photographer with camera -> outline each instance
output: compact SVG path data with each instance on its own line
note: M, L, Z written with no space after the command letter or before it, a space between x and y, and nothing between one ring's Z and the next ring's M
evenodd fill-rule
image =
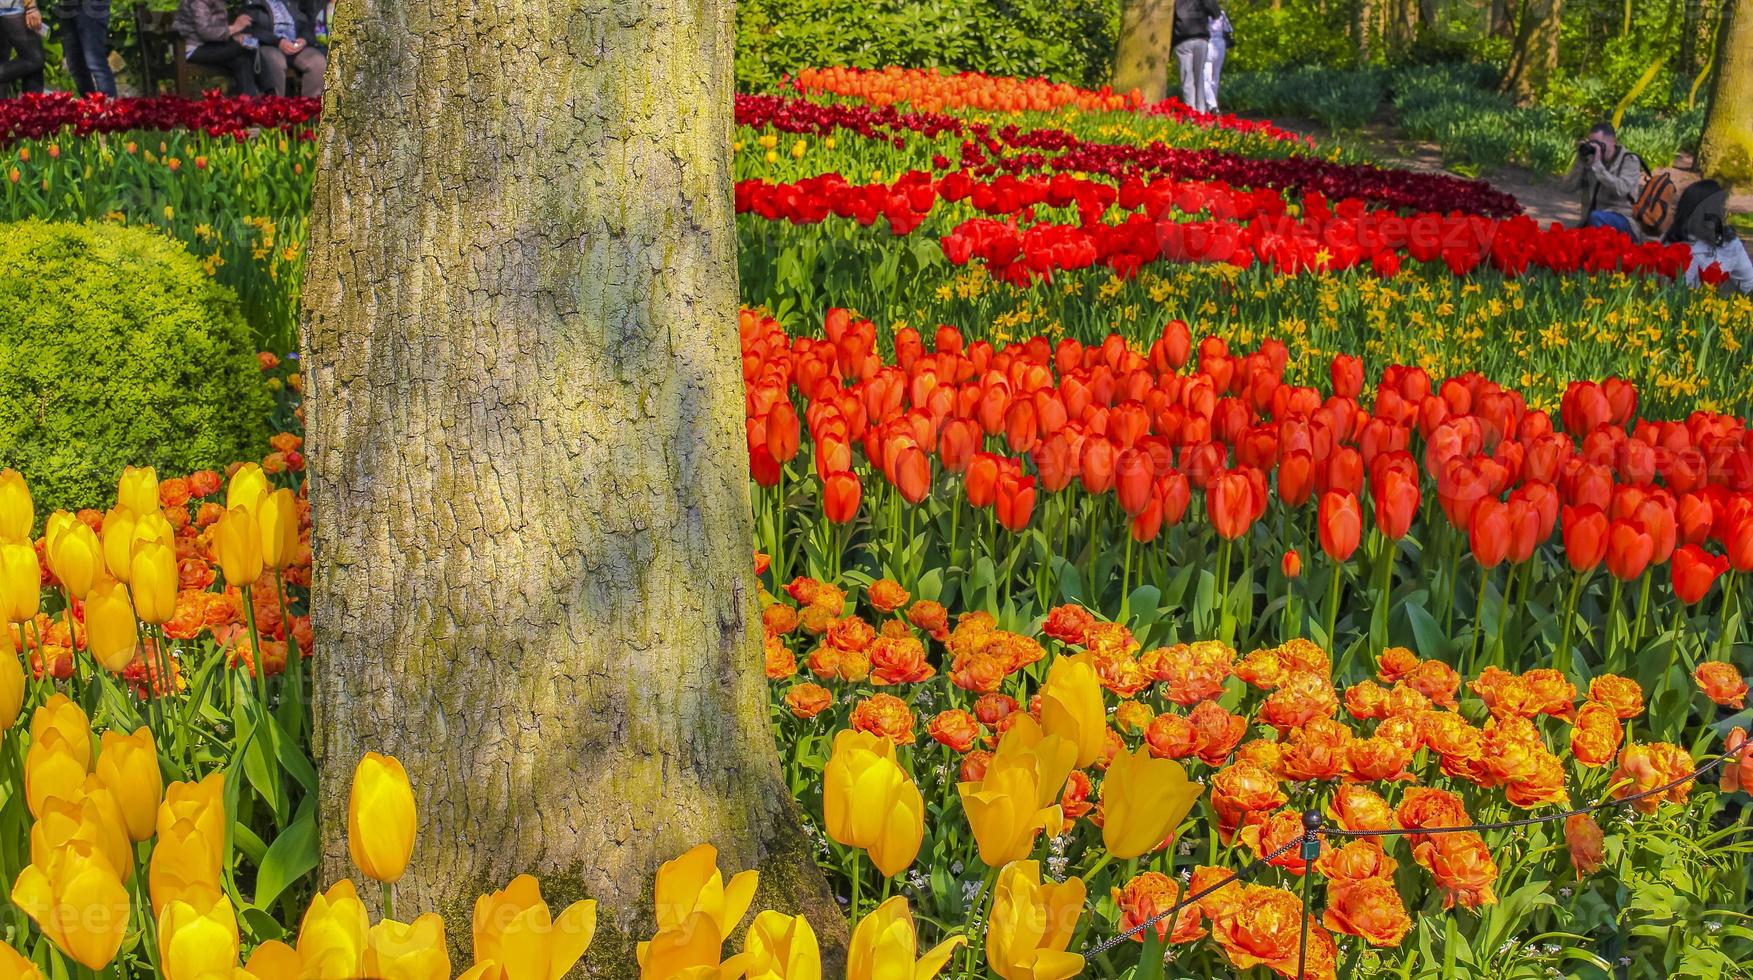
M1612 226L1634 239L1640 238L1631 214L1648 170L1639 156L1617 144L1615 127L1603 121L1592 128L1585 139L1577 145L1575 162L1563 181L1564 189L1580 191L1585 227Z

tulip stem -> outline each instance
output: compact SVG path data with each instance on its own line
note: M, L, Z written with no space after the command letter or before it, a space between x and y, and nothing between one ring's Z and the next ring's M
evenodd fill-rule
M1574 575L1572 583L1568 593L1561 635L1561 643L1553 664L1559 671L1568 675L1571 667L1570 646L1579 595L1582 587L1589 576L1590 571L1583 571Z
M1121 597L1118 622L1122 625L1127 623L1129 616L1129 602L1134 538L1128 529L1126 537L1122 578Z
M858 920L858 912L860 901L863 851L857 848L853 848L851 862L851 886L849 911L851 920L855 922Z
M1336 627L1343 571L1343 562L1335 561L1332 566L1327 601L1325 642L1330 652L1337 648Z
M983 904L990 896L1001 868L989 868L969 907L969 934L966 942L963 975L967 977L974 976L974 965L976 957L976 950L974 932L977 924L983 932L989 925L983 921L982 910Z
M1607 641L1604 661L1608 672L1617 671L1616 654L1622 581L1615 574L1611 591L1607 629Z
M1506 580L1499 597L1497 621L1495 625L1492 660L1495 665L1502 667L1505 655L1505 636L1509 605L1508 601L1510 593L1514 587L1519 566L1511 565L1506 574Z
M1485 623L1483 614L1486 607L1490 569L1481 564L1476 600L1475 621L1469 648L1467 669L1462 671L1464 677L1469 675L1476 661L1483 653L1483 635Z
M394 897L393 884L388 881L380 881L382 901L382 918L386 920L394 920Z
M267 687L266 659L257 625L254 606L252 585L245 584L241 590L251 646L251 662L256 691L263 714L267 715L269 708L269 697Z
M69 656L72 661L72 678L76 691L80 688L84 687L80 661L78 657L78 645L72 615L73 598L70 592L63 586L64 608L63 612L66 625L69 634L68 638ZM95 673L102 668L93 660L95 679Z
M276 568L274 577L283 630L287 644L287 661L285 669L293 703L296 707L292 737L298 739L303 730L305 705L303 696L302 653L293 634L281 573Z
M1719 630L1715 646L1717 659L1726 659L1733 646L1733 639L1730 632L1730 612L1731 602L1739 608L1738 572L1732 568L1725 579L1723 600L1719 609Z
M1647 570L1642 574L1642 579L1634 629L1632 636L1632 650L1635 654L1637 644L1642 640L1649 599L1652 575Z

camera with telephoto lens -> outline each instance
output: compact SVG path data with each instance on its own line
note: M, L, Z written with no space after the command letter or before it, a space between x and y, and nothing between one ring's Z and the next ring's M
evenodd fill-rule
M1593 140L1585 140L1578 143L1576 148L1576 152L1579 157L1585 159L1592 158L1598 151L1598 146Z

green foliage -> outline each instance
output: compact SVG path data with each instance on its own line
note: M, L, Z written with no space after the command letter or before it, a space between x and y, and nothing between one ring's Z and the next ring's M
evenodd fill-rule
M782 78L803 68L835 65L868 68L891 66L929 67L1048 79L1085 85L1102 85L1109 77L1118 23L1120 0L868 0L859 4L833 0L743 0L737 10L736 71L740 89L772 89Z
M1306 117L1333 131L1353 130L1373 118L1385 95L1389 73L1380 69L1297 68L1286 70L1225 74L1221 95L1226 105L1276 117Z
M111 225L50 223L32 220L0 227L0 392L0 461L25 473L40 509L99 506L113 496L115 478L124 465L152 465L167 475L215 467L255 455L266 436L269 397L256 363L251 336L230 290L214 282L180 245L153 232Z
M1225 85L1230 69L1245 72L1307 68L1334 68L1352 65L1356 58L1356 45L1348 35L1346 27L1350 20L1351 0L1334 4L1326 9L1314 0L1285 0L1279 6L1226 3L1224 8L1233 21L1236 36L1234 45L1227 53Z

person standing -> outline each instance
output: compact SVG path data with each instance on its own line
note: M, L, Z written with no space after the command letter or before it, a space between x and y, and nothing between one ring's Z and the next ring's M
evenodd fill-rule
M252 21L246 14L230 19L225 0L181 0L172 25L184 41L186 59L191 63L217 68L231 75L234 95L260 95L256 80L257 60L257 41L247 33Z
M1228 47L1233 44L1233 26L1225 11L1221 11L1211 22L1205 74L1205 92L1206 112L1219 112L1218 94L1223 66L1226 58Z
M41 93L44 85L44 53L40 33L43 21L35 0L0 0L0 96L8 95L15 81L25 93Z
M99 93L112 98L117 95L116 83L109 61L110 0L60 0L56 10L65 59L81 96Z
M1206 66L1212 19L1222 14L1217 0L1176 0L1173 31L1173 49L1177 60L1181 81L1183 102L1195 111L1208 113L1209 105L1206 96Z
M1610 123L1602 122L1592 128L1585 139L1578 144L1574 165L1563 179L1562 188L1580 192L1584 227L1615 227L1635 240L1639 237L1632 215L1647 170L1640 157L1617 143L1615 129Z
M288 0L250 0L244 11L251 21L250 32L260 43L260 82L265 94L284 95L289 66L301 74L300 95L313 98L321 97L327 61L326 53L316 42L312 20L302 7Z

